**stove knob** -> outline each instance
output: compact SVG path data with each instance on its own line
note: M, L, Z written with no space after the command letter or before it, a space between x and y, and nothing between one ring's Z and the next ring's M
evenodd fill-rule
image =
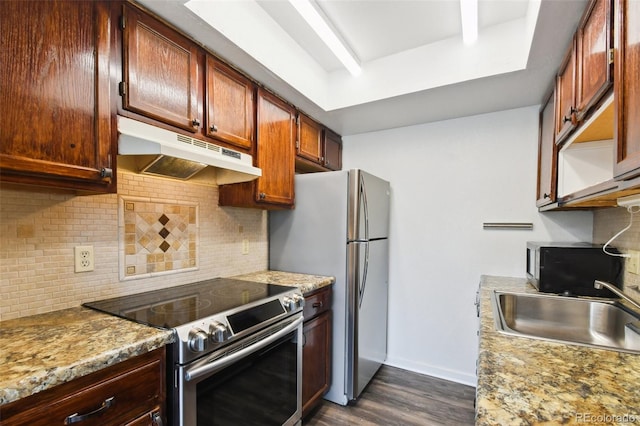
M205 350L207 346L207 333L200 329L196 328L189 331L188 342L188 346L191 351L196 352L201 352Z
M303 308L305 304L304 296L298 295L297 294L293 296L294 301L297 308Z
M231 334L229 328L225 324L215 321L210 326L209 331L211 340L216 343L221 343L225 341L229 338Z
M294 299L290 297L286 296L282 298L283 303L286 311L289 312L294 311L296 308L296 303Z

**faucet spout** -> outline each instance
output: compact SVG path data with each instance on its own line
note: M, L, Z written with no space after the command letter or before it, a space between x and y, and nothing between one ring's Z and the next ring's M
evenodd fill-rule
M602 281L598 280L594 280L594 288L599 289L606 288L635 307L636 309L640 310L640 304L639 304L613 285L607 282Z

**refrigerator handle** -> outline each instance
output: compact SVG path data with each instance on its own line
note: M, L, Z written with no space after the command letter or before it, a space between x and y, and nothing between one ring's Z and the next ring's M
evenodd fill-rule
M364 296L366 286L368 266L369 262L369 244L367 241L365 248L365 262L363 270L362 279L359 290L359 300L358 307L361 308Z
M362 202L362 207L364 211L365 240L369 240L369 222L368 207L364 177L364 176L360 175L360 194Z
M361 308L364 296L366 285L368 267L369 259L369 246L368 242L369 238L369 219L367 198L364 175L360 174L360 195L362 206L364 213L364 217L365 239L367 241L365 247L365 261L360 285L358 294L359 298L358 303L358 308Z

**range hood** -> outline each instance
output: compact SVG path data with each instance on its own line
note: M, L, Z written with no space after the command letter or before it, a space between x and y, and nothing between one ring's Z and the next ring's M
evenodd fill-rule
M215 169L214 178L217 185L250 181L262 175L261 169L254 167L252 161L252 156L207 142L124 117L118 116L117 121L119 135L118 140L119 168L121 163L136 172L158 176L184 180L189 179L203 170L211 168Z

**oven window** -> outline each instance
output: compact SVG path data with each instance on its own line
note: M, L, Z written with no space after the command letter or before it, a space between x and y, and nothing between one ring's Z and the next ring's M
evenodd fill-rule
M280 426L297 412L297 354L296 331L266 348L238 361L234 364L197 384L197 426L226 426L251 425L262 426L275 425Z

